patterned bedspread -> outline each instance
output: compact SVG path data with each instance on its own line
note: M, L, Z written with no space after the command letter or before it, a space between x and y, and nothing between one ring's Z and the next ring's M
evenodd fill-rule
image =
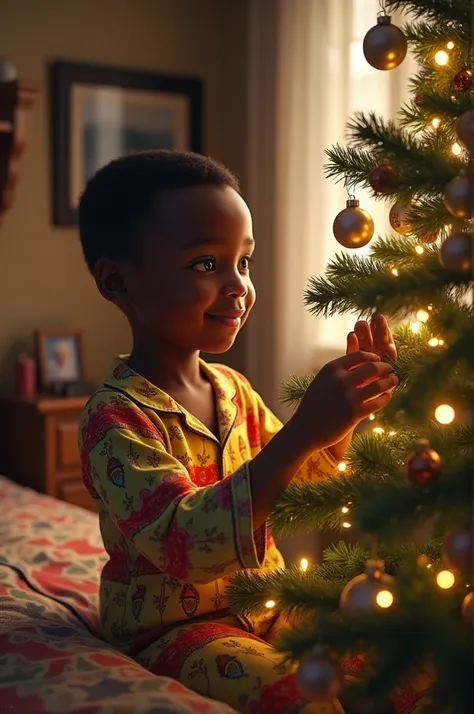
M0 713L17 714L232 714L232 710L223 704L206 700L169 678L152 675L132 660L112 649L97 636L98 577L105 559L96 515L19 487L0 476Z

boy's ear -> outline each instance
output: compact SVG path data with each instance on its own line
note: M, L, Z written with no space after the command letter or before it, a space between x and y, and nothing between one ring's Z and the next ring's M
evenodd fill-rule
M107 258L102 258L97 261L94 271L94 276L97 287L102 296L109 301L116 304L122 303L127 299L128 294L125 277L121 268L120 264Z

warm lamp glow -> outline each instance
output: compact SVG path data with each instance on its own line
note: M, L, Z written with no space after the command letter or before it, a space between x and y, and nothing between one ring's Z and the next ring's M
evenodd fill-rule
M458 156L462 153L462 148L459 143L455 142L452 147L451 150L453 155Z
M435 55L435 61L438 65L443 66L447 65L449 61L449 55L446 51L442 50L439 50Z
M300 561L300 569L303 571L301 572L306 572L308 568L309 562L307 558L303 557Z
M438 422L438 423L446 425L451 423L455 417L455 412L452 406L446 404L442 404L437 407L435 411L435 418Z
M390 591L382 590L377 594L376 598L376 602L378 606L384 609L391 607L394 601L393 595Z
M265 603L265 607L269 609L271 609L275 607L276 603L274 600L269 600Z
M444 571L440 571L437 576L436 580L439 587L443 589L447 589L451 588L454 584L455 580L455 575L450 571L446 570Z

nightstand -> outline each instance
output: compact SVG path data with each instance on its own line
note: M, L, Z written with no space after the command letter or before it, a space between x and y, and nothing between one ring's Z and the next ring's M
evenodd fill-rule
M80 415L89 397L51 397L44 394L29 400L12 397L0 397L0 474L20 484L90 510L94 510L94 504L82 482L78 443L78 424Z

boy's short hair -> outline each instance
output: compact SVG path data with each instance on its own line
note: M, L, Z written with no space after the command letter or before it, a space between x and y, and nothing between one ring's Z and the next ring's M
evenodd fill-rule
M146 227L152 205L160 191L209 185L221 188L230 187L239 192L239 182L231 172L212 158L193 153L165 150L157 150L137 153L116 159L98 171L89 181L81 198L79 208L79 227L81 244L88 268L93 274L97 260L104 257L116 260L133 258L136 253L141 233Z

